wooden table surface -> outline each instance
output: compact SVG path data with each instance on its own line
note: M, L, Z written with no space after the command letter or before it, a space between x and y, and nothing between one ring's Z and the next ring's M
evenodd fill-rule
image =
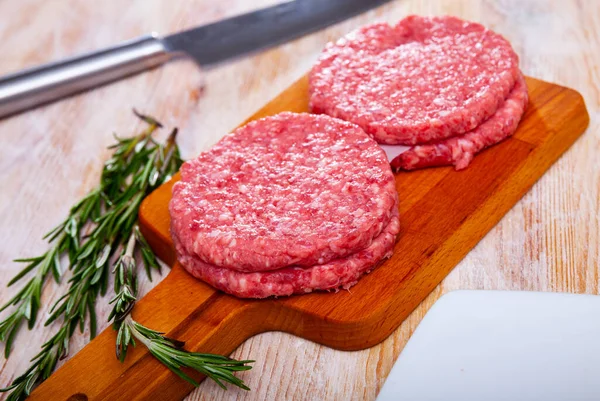
M141 126L130 113L132 106L157 117L167 125L180 127L179 144L186 159L207 148L308 70L325 43L367 22L397 20L408 14L451 14L482 23L506 36L520 55L522 68L527 75L575 88L583 94L592 120L586 134L574 145L389 338L379 345L360 352L340 352L282 333L264 333L245 342L232 357L257 360L252 370L241 375L253 391L222 390L208 380L189 396L188 400L339 399L374 399L407 340L431 305L444 293L458 289L497 289L598 294L600 266L600 35L600 4L594 0L481 0L443 1L397 0L384 7L261 54L203 72L189 61L174 62L164 67L79 96L0 121L0 286L0 303L4 303L18 288L3 288L20 267L10 260L43 252L45 245L40 237L66 215L70 205L96 183L114 131L127 136ZM74 0L1 0L0 5L0 74L105 46L152 31L169 33L268 5L278 1L210 0L167 1L153 0L86 2ZM33 331L21 330L9 361L0 356L0 388L24 370L40 345L54 330L42 326L48 310L44 308ZM43 301L46 306L56 300L62 287L50 282L44 290ZM74 336L71 355L85 346L88 332ZM99 320L103 329L109 309L106 298L99 303ZM144 294L153 286L144 279L141 287Z

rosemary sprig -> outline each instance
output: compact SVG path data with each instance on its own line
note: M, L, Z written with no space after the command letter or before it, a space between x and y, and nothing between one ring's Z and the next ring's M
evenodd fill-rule
M129 315L123 323L136 339L137 339L149 349L150 353L180 377L195 386L200 385L180 369L183 367L189 367L212 379L222 388L227 389L223 382L227 382L246 390L250 390L242 380L232 374L237 371L245 371L251 369L247 364L255 361L246 360L240 361L217 355L191 352L182 349L184 343L166 337L161 333L147 328L132 320Z
M125 344L134 343L131 334L143 343L150 345L150 351L162 361L170 361L169 368L176 366L190 366L214 378L222 385L219 379L244 387L239 379L229 377L233 371L250 369L242 366L248 361L216 362L200 354L187 353L176 348L179 343L161 336L158 332L148 329L131 320L129 313L133 307L137 290L133 254L136 242L141 245L142 259L149 277L151 269L159 269L159 265L149 247L135 226L139 207L144 197L161 184L169 180L182 163L175 141L177 130L173 131L164 145L155 142L151 135L161 124L152 118L135 113L148 124L148 128L138 136L126 139L115 137L117 143L111 147L114 155L105 163L98 188L72 208L69 217L48 235L52 248L40 257L24 259L28 264L11 282L15 282L35 269L35 275L2 309L12 305L16 307L12 314L0 323L1 340L6 341L5 349L7 353L22 322L26 319L31 329L35 323L43 285L51 271L58 282L61 275L60 258L67 256L72 274L68 290L51 308L45 326L57 321L61 322L59 330L42 347L41 352L31 360L31 366L9 386L0 392L11 391L8 401L24 400L36 385L50 376L59 360L68 354L70 340L77 327L83 332L86 319L89 320L91 338L96 334L95 306L98 295L106 292L112 261L121 250L122 254L112 270L115 274L115 316L121 327L126 327L130 336ZM167 352L168 343L173 346L173 356ZM216 365L226 366L228 370L217 370ZM118 357L123 361L127 346ZM220 361L222 357L215 356L215 361Z
M16 306L10 315L0 322L0 341L5 342L5 357L8 358L11 350L12 343L19 328L24 320L28 320L28 328L32 329L36 321L38 311L41 304L41 295L43 286L50 272L58 284L62 275L61 259L67 256L71 264L75 260L79 245L79 239L85 222L97 218L100 207L101 198L98 191L93 191L71 208L68 218L43 237L51 243L50 249L40 256L20 259L14 261L28 264L8 283L10 287L36 268L35 274L16 295L0 308L0 312L11 306Z
M118 331L116 342L116 355L119 360L124 361L129 345L135 346L136 339L147 347L151 354L158 359L177 375L193 385L198 386L197 382L183 372L180 368L185 367L191 368L212 379L220 386L225 389L224 382L232 384L246 390L250 390L242 380L234 376L234 372L252 369L248 364L255 361L246 360L240 361L217 355L190 352L183 349L184 343L164 336L163 333L148 328L131 319L131 311L135 303L137 294L137 279L135 271L136 265L134 258L135 249L137 244L143 259L143 263L148 271L158 265L156 260L147 243L136 225L127 245L115 266L115 290L116 296L110 301L114 305L108 319L113 321L113 328Z

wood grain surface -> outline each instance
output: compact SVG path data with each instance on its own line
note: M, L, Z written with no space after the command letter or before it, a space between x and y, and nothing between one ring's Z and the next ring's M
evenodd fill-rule
M95 184L113 131L126 134L139 127L128 111L133 106L159 117L164 123L181 127L180 145L186 158L208 147L309 69L324 43L364 23L377 20L394 21L407 14L452 14L481 22L507 36L519 54L524 72L528 75L575 88L583 94L591 117L590 129L533 188L384 343L365 351L340 352L282 333L260 334L241 345L233 357L257 359L254 369L242 375L254 391L247 393L233 388L225 392L207 380L188 399L374 399L390 368L423 315L441 294L454 289L506 289L598 293L600 228L598 218L600 210L600 121L600 9L596 1L435 1L399 0L377 10L273 50L202 73L190 62L179 63L0 122L0 216L2 220L0 251L0 284L6 283L19 267L10 260L44 250L41 235L62 219L71 203ZM276 2L270 1L247 2L242 0L168 2L163 0L130 1L125 8L118 0L99 2L20 0L0 1L0 74L110 44L154 30L167 33ZM13 356L7 361L0 359L0 385L5 385L26 368L37 347L51 332L39 323L32 332L21 332ZM59 287L49 283L43 295L46 304L56 299ZM86 333L75 338L71 356L87 342ZM17 288L0 291L0 302L6 300ZM104 321L109 309L104 303L98 316ZM153 286L144 281L144 293Z

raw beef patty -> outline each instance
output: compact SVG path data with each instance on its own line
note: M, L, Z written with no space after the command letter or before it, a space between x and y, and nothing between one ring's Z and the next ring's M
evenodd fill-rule
M399 231L398 209L394 208L394 214L385 228L366 248L351 255L341 258L332 260L327 263L310 267L287 267L272 271L245 273L208 264L178 248L179 260L188 272L218 289L241 298L263 298L271 296L283 296L306 293L316 290L336 289L342 287L346 289L357 283L360 276L374 269L381 262L391 256L397 235Z
M457 171L466 168L472 160L476 153L505 139L514 133L525 110L528 100L528 92L524 77L520 76L515 86L504 103L493 116L472 131L460 136L442 140L436 143L415 146L403 153L391 162L392 167L397 170L410 170L427 167L446 165L454 165Z
M439 140L468 132L490 117L507 97L519 75L518 58L511 46L503 37L478 24L451 17L425 17L411 16L392 26L382 23L362 27L326 47L310 74L310 107L315 112L328 114L357 124L380 143L411 145Z
M181 253L206 264L243 272L266 271L289 266L311 266L347 256L368 247L389 223L393 212L398 207L394 178L386 156L376 142L355 125L323 115L282 113L278 115L254 121L226 136L210 150L201 154L197 159L185 163L181 170L181 180L175 184L170 205L172 235Z

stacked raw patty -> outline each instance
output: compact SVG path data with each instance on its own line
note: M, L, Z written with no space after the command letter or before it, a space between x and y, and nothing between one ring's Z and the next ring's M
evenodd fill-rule
M191 274L226 292L241 297L259 298L349 287L363 274L371 270L391 254L399 228L397 197L394 178L384 152L362 129L350 123L322 115L282 113L275 116L251 122L223 138L217 145L194 160L185 163L181 170L181 180L175 184L170 205L172 235L180 262Z
M514 133L528 101L526 84L518 66L518 58L511 46L503 37L477 24L450 17L425 17L411 16L393 26L383 23L365 26L326 47L310 74L310 105L313 112L327 114L357 124L380 143L409 146L409 149L392 162L394 169L408 169L451 164L457 169L465 168L477 152L502 140Z
M320 115L285 113L252 122L228 135L209 151L184 164L170 204L171 230L179 261L188 272L217 288L239 297L260 298L350 287L363 275L391 255L399 227L395 181L386 155L377 143L407 146L407 150L391 162L392 168L408 170L430 166L454 165L457 170L467 167L476 153L503 140L514 133L528 102L527 87L518 66L518 57L504 38L480 25L449 17L409 17L392 26L384 23L366 26L327 46L310 75L310 108Z

